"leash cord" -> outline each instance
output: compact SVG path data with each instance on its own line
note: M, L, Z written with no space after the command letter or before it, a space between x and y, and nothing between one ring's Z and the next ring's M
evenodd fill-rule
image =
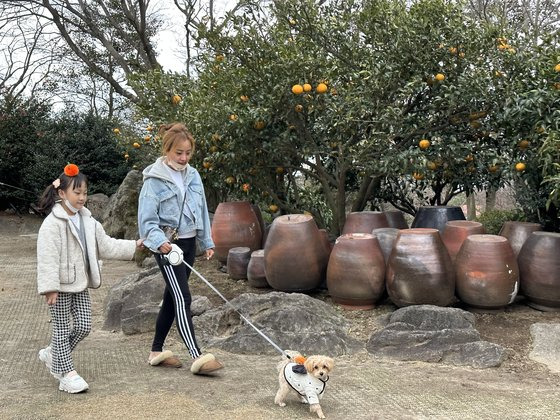
M235 307L224 295L217 289L195 269L190 265L183 259L183 263L202 280L208 286L227 304L249 325L260 335L267 341L277 350L284 356L291 360L291 357L258 328L238 310Z

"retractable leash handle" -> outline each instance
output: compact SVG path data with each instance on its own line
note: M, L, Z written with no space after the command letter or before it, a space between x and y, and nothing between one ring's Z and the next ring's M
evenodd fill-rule
M168 254L164 254L164 256L171 265L177 266L183 263L205 283L228 305L249 325L260 335L285 357L291 360L291 357L258 328L246 317L233 306L230 301L223 296L209 281L183 259L183 250L176 244L171 244L172 249Z

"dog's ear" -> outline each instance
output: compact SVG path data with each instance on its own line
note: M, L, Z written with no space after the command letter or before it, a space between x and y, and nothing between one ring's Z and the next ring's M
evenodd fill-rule
M304 363L304 366L307 372L309 373L313 372L314 363L315 363L316 356L308 356Z
M332 371L334 367L334 360L332 358L328 357L326 358L326 362L329 371Z

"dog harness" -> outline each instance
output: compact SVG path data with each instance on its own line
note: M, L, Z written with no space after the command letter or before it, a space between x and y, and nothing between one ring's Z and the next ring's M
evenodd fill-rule
M289 385L298 393L302 396L306 398L309 404L318 404L321 397L324 391L328 377L324 381L313 376L307 373L298 373L293 370L294 366L297 370L298 365L295 363L288 363L284 368L284 377Z

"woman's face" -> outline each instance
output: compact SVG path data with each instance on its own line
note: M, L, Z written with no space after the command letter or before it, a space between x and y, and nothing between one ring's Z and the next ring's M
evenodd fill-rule
M76 213L70 209L65 200L68 200L68 202L74 209L78 211L83 208L87 200L87 184L83 181L81 185L75 185L71 184L66 190L59 189L58 192L62 200L62 204L66 211L72 213Z
M184 169L190 160L192 156L192 143L188 140L184 140L176 143L175 147L166 153L167 162L173 169L180 170Z

